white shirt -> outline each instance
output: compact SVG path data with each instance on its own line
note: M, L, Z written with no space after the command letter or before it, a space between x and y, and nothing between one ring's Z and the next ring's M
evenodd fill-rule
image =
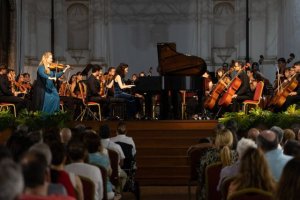
M119 155L120 160L121 159L125 159L125 156L121 147L121 146L111 141L110 141L109 137L108 139L101 139L101 143L103 147L108 149L116 151Z
M95 200L102 200L103 198L103 188L102 175L99 168L95 166L85 163L72 163L70 164L65 166L65 170L69 172L71 172L77 175L85 177L90 179L94 182L95 186Z
M132 152L133 157L136 153L136 149L135 144L132 138L133 137L129 137L124 134L122 134L111 138L109 139L113 142L120 142L128 144L133 146L132 151Z

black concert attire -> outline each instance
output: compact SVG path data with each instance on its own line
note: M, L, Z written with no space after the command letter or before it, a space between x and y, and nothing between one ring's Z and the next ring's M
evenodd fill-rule
M137 109L136 104L137 106L136 100L134 96L125 92L120 88L119 84L115 81L114 82L114 98L117 98L124 99L126 103L127 118L132 119L134 118L136 113L137 113ZM124 80L121 78L122 83L124 83Z
M91 102L96 102L101 104L104 117L108 117L109 115L108 105L108 101L105 97L101 97L99 93L100 93L100 82L92 73L87 80L86 82L87 90L87 100Z
M6 74L2 74L4 75L0 75L0 102L6 103L10 103L15 104L17 112L18 112L22 109L29 108L29 100L14 96L14 95L11 90L11 84Z
M245 70L238 75L238 77L241 81L241 85L237 91L236 93L237 97L232 100L232 110L233 112L237 112L240 110L240 106L243 102L245 100L252 99L254 94L251 90L250 86L250 82L249 78L246 73Z

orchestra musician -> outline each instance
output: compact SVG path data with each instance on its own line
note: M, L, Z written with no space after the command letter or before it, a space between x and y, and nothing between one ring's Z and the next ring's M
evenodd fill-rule
M253 93L250 88L250 82L249 77L248 77L246 72L242 68L242 63L240 62L235 62L234 69L238 73L238 77L241 81L241 84L237 91L236 92L232 97L232 110L233 112L237 112L240 110L240 106L244 100L251 99L253 98Z
M121 98L125 100L126 102L126 107L128 118L134 118L137 113L136 102L135 97L132 95L125 92L124 93L124 89L128 89L133 87L136 86L131 84L129 85L125 84L124 77L125 79L125 76L128 72L128 65L124 63L122 63L117 67L116 72L116 74L114 80L114 97L117 98Z
M101 88L100 86L100 82L98 77L102 74L102 67L98 65L94 64L92 68L92 73L89 77L86 82L87 90L87 100L99 103L104 103L106 100L106 98L101 96L100 93Z
M34 110L39 110L49 114L59 111L60 104L60 100L58 92L56 87L55 86L54 81L58 81L56 80L63 75L70 67L68 64L64 69L62 65L61 66L62 71L58 73L58 64L52 63L53 61L53 56L51 52L45 52L43 55L37 70L37 78L34 89L33 94L33 100Z
M30 103L29 100L18 97L18 95L21 93L18 91L12 90L12 84L9 79L11 78L11 72L9 76L8 73L8 71L6 66L5 65L1 65L0 68L0 102L10 103L15 104L17 112L18 112L22 109L29 108Z
M295 79L297 82L297 86L293 91L289 93L284 104L276 111L279 111L286 110L289 106L295 103L296 103L300 102L300 75L299 77L300 69L300 61L296 61L298 62L295 62L293 68L295 72L291 72L294 73L293 77L291 80L290 78L289 82L293 81L292 79Z

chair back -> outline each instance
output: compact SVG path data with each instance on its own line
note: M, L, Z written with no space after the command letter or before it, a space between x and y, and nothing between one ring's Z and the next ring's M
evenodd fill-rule
M207 200L221 200L221 193L218 191L217 190L218 183L220 178L220 174L222 167L222 163L218 162L207 166L206 169L205 175L206 187L206 194Z
M108 199L107 194L107 182L108 176L106 168L100 165L94 163L90 163L93 165L99 168L100 171L102 176L103 190L103 200L107 200Z
M79 84L80 98L81 99L83 104L85 105L86 103L86 99L87 89L85 83L81 81L82 82L77 83Z
M86 200L91 200L95 198L95 185L93 181L86 177L80 176L79 176L82 183L83 188L83 192L84 198Z
M108 148L108 152L110 160L112 171L112 175L111 173L110 179L111 183L115 186L118 186L119 182L119 156L117 152L113 150L109 149Z
M236 177L229 177L225 178L223 181L222 179L221 190L222 199L225 200L227 199L229 187L231 183L235 178Z
M132 156L132 152L133 146L129 144L121 142L115 142L115 143L120 145L124 154L125 157L123 165L121 168L126 171L129 170L131 170L133 168L135 161L135 159L133 155Z
M191 146L187 152L188 157L188 161L190 169L190 176L189 180L192 181L197 181L198 179L198 170L200 166L200 162L201 158L204 154L204 153L208 148L212 147L212 144L208 143L202 143L204 144L200 144L192 146Z
M253 99L255 101L261 102L260 101L264 87L264 83L263 81L259 81L256 86L256 87Z
M272 193L262 190L258 188L246 188L235 192L230 196L229 196L228 200L254 200L252 199L259 200L273 200L275 199Z

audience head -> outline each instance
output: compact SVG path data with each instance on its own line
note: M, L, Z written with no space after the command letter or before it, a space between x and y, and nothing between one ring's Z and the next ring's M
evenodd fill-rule
M120 121L118 124L117 129L117 134L120 135L126 135L127 133L126 127L126 123L124 121Z
M216 148L220 149L220 153L221 161L223 165L223 166L227 166L231 164L231 150L230 150L233 143L233 136L230 130L226 129L219 131L216 136L215 140L215 144Z
M259 134L257 138L257 142L256 142L259 148L260 148L265 152L267 152L273 150L277 148L279 143L278 142L277 136L273 131L269 130L264 130Z
M29 152L37 153L42 154L45 158L47 162L48 165L50 165L52 160L52 156L51 151L48 145L44 143L37 143L30 147Z
M266 191L273 192L275 188L275 183L268 166L268 164L265 158L263 153L260 149L249 147L244 153L244 154L241 159L240 164L240 169L239 173L234 181L238 187L237 186L238 191L239 189L255 187L253 188L259 188Z
M49 144L50 150L51 150L52 158L51 164L55 166L58 166L65 163L66 158L66 154L65 145L64 147L63 143L59 142L53 142Z
M73 140L74 141L70 141L67 147L67 149L68 155L72 162L84 162L86 160L87 156L87 150L85 146L81 141Z
M86 133L84 137L84 142L86 146L89 153L95 153L99 151L100 151L101 143L99 135L98 135L91 131L90 131L86 132Z
M298 141L294 140L287 140L284 146L284 154L286 155L295 156L293 157L300 156L300 143Z
M282 143L283 146L285 144L287 140L295 140L296 136L293 130L291 129L284 129Z
M250 129L249 129L247 134L247 138L252 139L254 141L256 141L257 136L261 133L260 132L257 128L252 128Z
M45 156L39 152L34 152L32 151L27 153L24 157L21 162L22 166L23 174L25 185L25 192L27 188L28 189L32 189L39 188L43 185L43 191L41 191L45 196L47 193L47 188L48 184L50 181L50 176L48 164ZM38 192L39 193L34 195L43 195ZM32 190L32 191L37 192L37 191Z
M102 139L108 139L110 136L110 129L108 125L109 124L103 124L102 126L101 124L99 131L99 135L101 138Z
M277 135L278 143L281 143L282 141L284 132L282 128L281 130L281 128L277 126L272 126L270 130L272 131Z
M278 200L297 200L299 199L300 181L300 172L299 168L300 164L300 158L296 156L296 158L291 159L285 166L278 184L277 195L276 195Z
M55 127L53 127L46 129L43 133L43 138L45 143L50 143L54 141L61 141L60 136L60 132L59 128Z
M22 172L20 167L14 162L10 159L4 159L0 161L0 200L14 200L19 198L17 197L22 194L24 186L24 182Z
M67 144L70 140L72 136L72 132L71 129L67 128L62 128L60 132L60 136L62 143Z
M257 146L255 142L253 140L245 138L243 138L238 142L237 147L237 152L239 156L240 160L242 158L245 152L248 148L257 148Z

